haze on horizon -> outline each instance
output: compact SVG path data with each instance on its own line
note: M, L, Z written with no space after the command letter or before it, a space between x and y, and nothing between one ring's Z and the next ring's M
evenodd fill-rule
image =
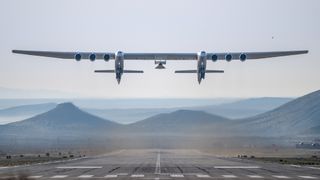
M317 21L320 16L320 1L314 0L304 1L300 0L264 1L244 0L240 1L184 0L171 1L167 0L155 1L141 0L133 1L125 0L93 1L75 0L65 1L61 0L51 1L32 0L28 1L10 0L2 0L0 4L1 39L0 50L0 86L13 89L46 90L71 93L84 97L109 98L195 98L248 97L274 96L295 97L320 89L320 60L320 53L318 49L320 41L320 25ZM28 56L15 55L11 53L12 49L46 50L57 51L104 51L113 52L120 50L127 52L196 52L203 50L210 52L235 51L262 51L299 50L306 49L310 52L306 55L241 62L208 62L208 69L225 69L225 74L207 74L205 79L200 86L196 80L196 75L174 74L174 70L195 69L197 62L167 62L167 70L155 70L153 61L147 62L141 61L125 62L125 69L140 69L145 71L143 75L129 74L124 74L121 84L117 85L113 74L94 74L94 69L112 69L114 65L113 61L106 63L102 61L94 62L84 61L80 62Z

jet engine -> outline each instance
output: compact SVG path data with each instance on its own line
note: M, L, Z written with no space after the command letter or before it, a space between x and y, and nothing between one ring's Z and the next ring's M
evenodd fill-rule
M242 53L242 55L241 53L239 57L240 61L244 62L245 60L246 62L247 56L247 55Z
M95 61L96 59L96 55L94 54L90 54L89 57L90 61Z
M226 61L230 62L232 59L232 55L231 54L227 54L225 57Z
M74 57L74 58L76 61L80 61L82 57L81 54L77 53Z

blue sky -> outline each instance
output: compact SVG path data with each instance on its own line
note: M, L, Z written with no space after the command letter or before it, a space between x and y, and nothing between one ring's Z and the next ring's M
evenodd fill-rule
M72 93L85 97L112 98L185 98L248 97L273 96L299 96L320 89L320 53L319 49L320 45L320 1L316 0L262 0L258 1L254 0L147 0L67 0L44 1L40 0L1 0L0 5L0 20L1 24L0 37L0 87L34 90L46 90ZM127 52L196 52L203 50L208 52L243 51L270 51L307 49L311 52L307 55L242 62L208 62L208 69L225 69L225 74L209 74L199 86L195 75L174 74L174 70L196 69L196 62L167 62L167 70L155 70L153 61L147 62L141 61L125 62L125 69L140 69L145 71L143 75L124 74L121 84L117 85L114 74L93 74L94 69L113 69L113 62L76 62L72 60L62 60L10 54L12 49L44 50L61 51L100 51L113 52L120 50Z

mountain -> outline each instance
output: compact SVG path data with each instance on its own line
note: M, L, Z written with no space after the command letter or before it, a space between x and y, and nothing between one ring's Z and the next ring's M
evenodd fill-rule
M161 134L168 133L176 134L179 133L204 133L204 130L212 131L213 130L220 125L230 121L226 118L225 118L200 111L184 110L180 110L170 113L165 113L153 116L144 120L128 125L127 126L128 129L134 132L138 132L157 133Z
M241 100L234 102L230 103L226 103L218 105L205 106L192 108L189 109L198 110L205 111L205 112L218 115L229 118L236 119L249 117L257 115L274 109L294 99L290 98L270 97L264 97L262 98L253 98Z
M250 127L251 130L255 130L252 132L262 135L284 135L297 134L305 132L309 129L315 128L320 126L320 91L316 91L296 99L273 110L253 117L241 120L238 125L243 128Z
M152 134L161 135L165 134L186 135L232 135L239 134L245 136L266 136L293 135L307 133L317 133L320 126L320 90L296 99L285 104L275 109L253 117L234 120L230 120L221 116L211 114L203 111L189 110L177 110L167 113L161 113L131 124L123 125L90 114L69 103L58 104L54 109L19 122L11 123L6 125L0 126L0 136L6 135L35 137L44 136L54 137L59 136L68 136L83 137L96 135L106 137L105 135L127 135L131 133L136 134ZM249 100L227 105L225 106L234 108L239 106L248 107L258 106L263 101L257 100ZM263 99L264 105L259 106L263 108L271 108L276 100L280 104L287 100L271 99ZM126 116L131 116L129 112ZM127 112L122 111L123 115Z
M263 113L276 108L292 100L291 98L280 98L267 97L263 98L254 98L250 99L240 100L230 103L231 102L221 104L217 104L216 100L212 100L207 102L213 105L199 106L184 107L181 109L199 111L204 111L208 113L225 117L235 119L249 117ZM88 108L84 108L85 111L89 113L106 119L110 119L119 123L128 124L136 122L142 119L145 119L149 117L164 113L170 113L178 110L182 108L134 108L112 109L102 109Z
M83 110L89 113L105 119L109 119L118 122L118 123L127 124L133 123L149 117L164 113L168 113L178 110L174 108L140 108L142 109L137 108L133 109L100 109L84 108Z
M29 137L43 137L72 136L77 136L77 137L89 135L101 135L109 133L121 127L122 126L111 121L100 118L87 113L81 110L77 107L70 103L64 103L58 104L55 108L47 112L40 114L28 119L18 122L10 123L6 125L0 126L0 132L1 136L6 135L23 136L27 135Z

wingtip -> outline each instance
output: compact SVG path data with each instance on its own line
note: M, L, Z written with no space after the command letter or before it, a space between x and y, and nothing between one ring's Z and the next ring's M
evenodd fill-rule
M308 54L309 52L309 50L303 50L299 51L301 54Z

